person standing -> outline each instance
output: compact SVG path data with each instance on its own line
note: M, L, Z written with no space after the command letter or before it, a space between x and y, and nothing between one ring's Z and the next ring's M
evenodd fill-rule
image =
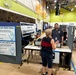
M59 27L58 23L55 23L54 28L52 31L52 37L56 43L57 40L59 42L58 45L60 48L62 44L63 46L63 41L64 37L63 32Z
M51 51L56 49L56 43L58 42L54 42L54 39L52 39L51 34L51 32L52 34L51 29L46 29L45 32L46 36L42 38L41 45L41 51L42 65L42 75L46 75L46 68L48 65L48 75L52 75L52 54L53 52Z

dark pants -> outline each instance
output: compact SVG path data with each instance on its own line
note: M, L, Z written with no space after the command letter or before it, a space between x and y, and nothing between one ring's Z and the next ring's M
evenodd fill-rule
M48 68L52 68L52 54L49 54L45 52L41 52L42 64L45 68L46 67L48 66Z

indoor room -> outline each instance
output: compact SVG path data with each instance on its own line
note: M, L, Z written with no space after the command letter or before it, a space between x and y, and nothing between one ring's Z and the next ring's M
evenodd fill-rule
M0 0L0 68L0 75L40 75L76 75L76 35L76 0Z

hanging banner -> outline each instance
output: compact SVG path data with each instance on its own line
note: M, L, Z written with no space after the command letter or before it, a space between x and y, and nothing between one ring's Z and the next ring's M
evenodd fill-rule
M15 26L0 26L0 54L7 55L16 56L16 49L15 36Z

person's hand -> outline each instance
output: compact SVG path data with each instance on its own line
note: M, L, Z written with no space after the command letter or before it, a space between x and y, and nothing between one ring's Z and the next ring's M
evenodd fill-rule
M55 43L58 44L59 43L58 39Z
M63 46L63 42L61 42L62 47Z

